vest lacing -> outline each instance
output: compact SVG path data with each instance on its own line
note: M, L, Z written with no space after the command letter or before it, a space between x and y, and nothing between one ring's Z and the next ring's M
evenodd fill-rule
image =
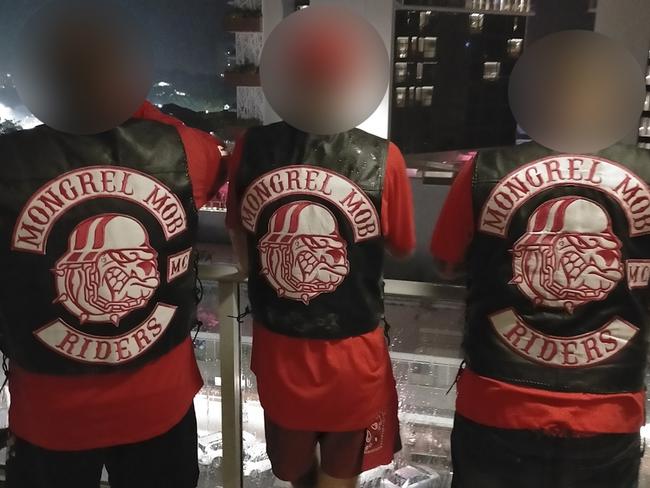
M242 313L236 316L228 316L228 317L236 320L240 326L242 325L245 318L252 313L250 306L246 306L246 307Z
M382 318L384 325L384 335L388 346L392 345L391 344L390 330L393 328L387 320L385 316Z
M194 289L195 297L195 301L197 308L203 298L204 292L204 288L201 280L199 276L199 253L195 251L194 256L195 285ZM196 331L194 335L193 340L195 342L203 324L203 322L196 317L194 327L191 329Z
M455 378L453 382L449 388L446 393L446 395L450 395L449 394L453 388L457 385L464 370L466 366L466 360L463 360L460 365L457 373Z

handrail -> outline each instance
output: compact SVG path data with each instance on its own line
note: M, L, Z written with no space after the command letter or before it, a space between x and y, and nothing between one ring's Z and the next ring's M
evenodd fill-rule
M224 263L220 263L216 264L199 264L199 277L203 280L217 281L234 282L243 282L244 278L235 265Z
M385 294L398 297L413 298L441 299L446 300L464 300L465 294L465 286L448 284L386 279L385 282ZM199 265L199 275L202 280L236 283L243 283L247 280L241 273L235 265L228 263L216 263Z
M457 285L400 280L387 279L385 282L385 294L398 297L422 298L464 301L465 295L465 287Z
M239 310L239 283L241 277L233 266L228 269L218 269L212 274L204 270L202 278L218 277L219 283L218 292L218 317L220 324L220 339L219 344L221 367L221 390L223 458L222 466L223 486L227 488L235 487L239 488L243 487L242 456L242 414L241 391L241 345L238 320Z

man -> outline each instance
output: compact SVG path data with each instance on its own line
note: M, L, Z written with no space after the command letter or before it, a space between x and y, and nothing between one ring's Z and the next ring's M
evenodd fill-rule
M395 383L381 322L383 318L383 260L386 246L396 256L408 256L415 244L410 186L403 158L396 146L379 137L355 128L375 109L385 92L385 86L372 87L363 83L364 77L378 79L374 67L387 65L387 55L381 39L369 23L347 10L320 6L307 8L286 18L269 36L262 57L262 81L270 103L285 121L249 130L236 146L231 161L227 223L243 268L248 270L248 290L254 320L252 370L256 374L260 401L265 411L267 450L276 476L303 487L353 487L360 472L389 462L400 447ZM316 458L316 445L320 445L320 463ZM359 94L360 87L376 95ZM348 104L356 97L361 103Z
M46 125L0 137L0 152L3 162L0 172L0 257L4 278L0 287L3 350L10 359L9 385L11 396L9 423L11 434L6 477L11 488L98 488L103 467L107 468L112 488L152 487L195 488L198 477L196 431L193 398L202 385L189 333L196 321L196 271L194 265L198 209L207 201L220 166L218 142L206 134L187 127L145 102L130 119L98 134L78 135L58 131ZM123 79L124 59L110 37L91 37L67 46L81 45L92 54L92 42L98 42L112 54L103 67L88 63L105 82L113 76ZM77 112L64 118L83 131L86 121ZM102 112L89 118L106 122L116 115ZM86 95L97 98L98 92L88 85ZM58 110L74 112L76 107L59 105ZM57 74L67 73L69 66L58 66Z
M383 329L379 327L383 314L383 289L382 278L384 242L395 256L407 256L415 246L410 187L403 158L396 146L358 129L334 136L315 136L296 130L284 122L250 130L236 147L232 157L227 225L235 234L234 240L247 246L240 253L248 264L248 286L254 320L252 369L256 375L261 404L265 409L268 452L276 475L299 486L314 486L316 473L315 446L320 443L320 486L353 486L360 471L388 463L399 448L395 385ZM326 155L326 147L339 148Z
M553 73L560 91L528 93L528 101L540 98L537 110L542 111L541 132L528 125L530 135L545 140L557 151L533 142L514 147L482 151L459 172L440 215L430 250L448 276L466 261L468 288L464 349L467 366L459 375L456 419L451 437L455 488L597 488L636 488L640 458L639 428L646 422L644 385L647 350L648 301L647 292L650 267L650 190L650 154L635 147L618 144L602 149L604 141L617 132L625 133L627 128L606 126L612 119L602 107L606 104L616 108L615 94L635 92L640 72L614 81L603 75L595 84L584 78L576 80L576 73L592 73L596 65L606 73L625 73L621 60L628 54L616 52L612 59L601 54L613 49L600 38L592 45L568 36L550 40L553 51L543 49L530 75ZM563 117L561 113L586 106L585 93L591 89L605 100L593 122L607 136L597 140L583 132L580 116ZM544 126L543 120L553 120L554 127ZM593 146L572 149L576 143ZM585 49L595 56L586 61ZM566 76L566 65L576 69ZM557 97L567 95L562 104Z
M383 260L386 246L396 256L408 256L415 244L410 186L403 158L394 144L356 128L378 105L386 89L377 73L388 73L386 49L374 28L360 17L344 8L315 6L291 15L272 32L263 51L261 66L262 84L270 104L285 121L249 130L237 144L231 160L227 223L243 269L248 271L248 290L254 320L252 370L256 374L260 401L265 411L267 448L275 475L300 487L353 487L360 472L389 462L400 448L396 389L383 328ZM320 448L320 462L316 457L317 444Z

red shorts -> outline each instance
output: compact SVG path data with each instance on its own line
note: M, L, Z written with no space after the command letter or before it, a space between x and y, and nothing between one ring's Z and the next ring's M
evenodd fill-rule
M323 472L331 477L339 479L351 479L374 467L389 463L395 453L402 449L397 419L388 419L384 416L380 426L381 432L376 431L379 424L375 423L367 429L349 432L336 432L330 433L294 430L281 427L265 416L265 430L268 454L275 476L284 481L295 482L308 475L314 466L317 444L320 448L320 466ZM384 433L389 435L384 438Z

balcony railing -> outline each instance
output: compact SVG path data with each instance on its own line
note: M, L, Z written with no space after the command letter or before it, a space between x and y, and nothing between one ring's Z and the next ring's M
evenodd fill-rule
M229 488L248 486L243 473L243 438L247 435L242 426L243 417L242 406L244 402L251 404L245 397L242 401L242 391L254 389L252 385L242 385L242 379L252 375L248 370L242 351L250 351L250 337L242 337L238 319L240 303L244 301L245 287L242 278L233 265L211 264L200 266L200 276L204 282L216 282L218 331L200 333L198 339L212 340L218 348L219 374L223 452L221 467L222 479L220 485ZM448 435L453 423L453 414L455 391L446 396L448 387L452 384L460 361L460 337L462 333L462 324L450 324L455 333L450 347L440 354L431 351L405 352L391 350L391 357L400 395L400 420L403 425L403 438L405 449L409 451L409 458L415 463L446 463L445 456L437 452L426 452L426 448L422 449L422 425L427 427L426 436L438 437L434 443L448 445ZM404 309L429 310L433 321L444 312L444 304L456 304L455 314L462 317L464 287L405 281L387 280L385 290L388 304L402 301ZM449 486L451 475L451 465L449 472L435 487L445 488ZM640 479L650 481L650 477L645 478L650 463L646 458ZM254 485L262 488L281 485L273 483L266 485ZM256 410L262 411L258 402L254 402ZM390 321L391 310L388 306L387 314ZM406 402L411 403L407 409L402 408Z

